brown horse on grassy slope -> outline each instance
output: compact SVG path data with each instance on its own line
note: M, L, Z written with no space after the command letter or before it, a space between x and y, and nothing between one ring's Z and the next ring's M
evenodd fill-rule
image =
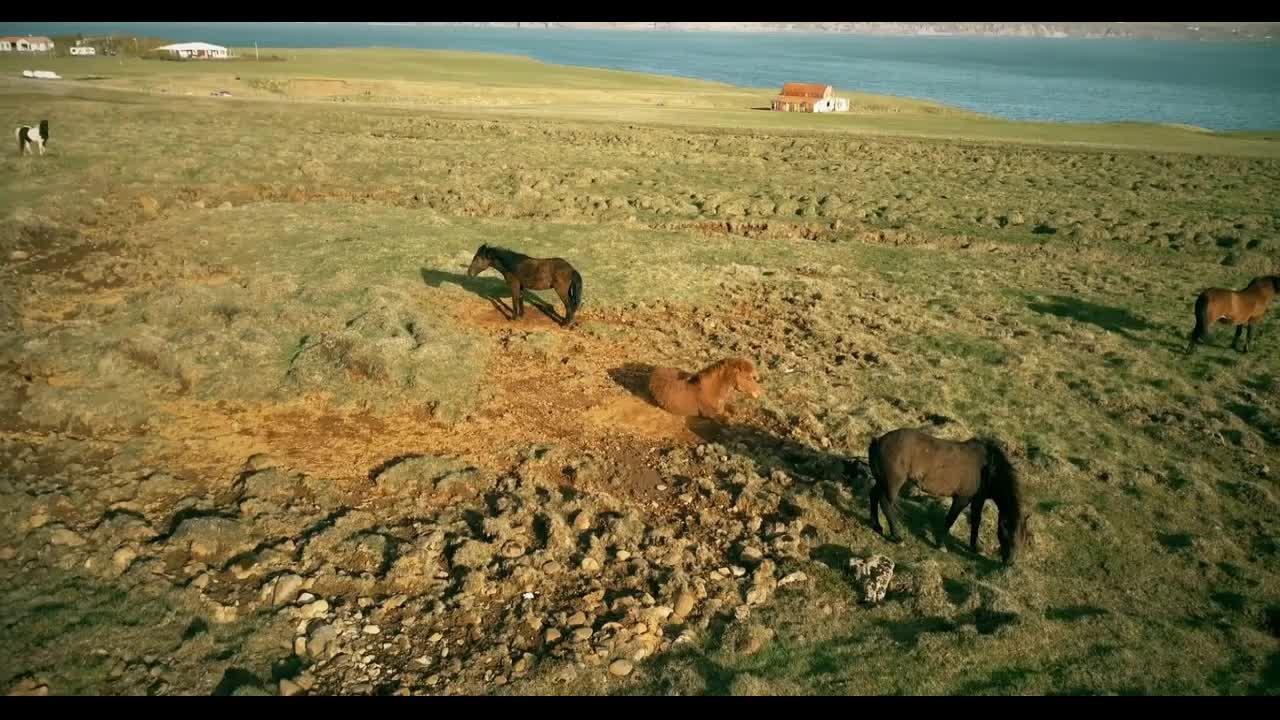
M1271 301L1280 291L1280 276L1270 275L1254 278L1244 290L1237 291L1221 288L1209 288L1200 293L1194 306L1195 323L1186 352L1192 354L1197 343L1207 341L1209 332L1214 324L1226 321L1235 325L1236 330L1231 347L1235 350L1243 330L1248 329L1242 353L1246 353L1255 334L1261 337L1261 323Z
M988 499L995 502L998 512L997 534L1002 558L1006 565L1014 564L1020 547L1032 541L1022 493L1015 468L998 442L983 437L961 442L936 438L914 429L904 427L871 440L868 452L869 465L876 482L870 492L871 525L876 532L883 533L878 516L882 504L890 526L890 540L902 542L898 530L897 501L900 491L909 481L930 495L954 498L951 507L940 529L938 542L941 547L959 515L970 503L970 547L973 552L978 553L978 538L983 507Z
M658 406L673 414L683 416L697 416L714 419L723 419L725 407L733 391L743 392L754 398L758 398L762 392L755 378L755 367L751 360L740 358L725 358L692 375L674 367L660 367L653 370L649 380L649 392Z
M474 277L490 267L497 269L508 284L511 292L513 305L513 320L523 317L523 290L542 290L554 288L565 307L565 315L562 325L566 327L571 325L582 300L582 276L563 258L535 258L506 249L485 244L478 249L467 271L468 277Z

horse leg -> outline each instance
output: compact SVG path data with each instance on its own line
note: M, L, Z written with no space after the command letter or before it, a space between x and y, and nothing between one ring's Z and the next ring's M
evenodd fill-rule
M513 315L512 319L514 320L523 316L523 304L522 295L523 289L519 280L513 280L510 285L513 305Z
M884 498L884 511L889 523L890 534L889 539L895 543L901 543L903 540L898 530L899 526L898 509L897 507L899 494L887 489Z
M562 324L567 327L571 323L573 319L569 295L567 287L561 287L560 283L555 288L557 294L561 300L564 307L564 318Z
M871 525L873 530L878 534L883 534L883 530L879 518L879 499L881 494L880 487L880 483L876 483L871 489L869 495L869 501L871 517Z
M972 552L979 553L979 533L983 508L986 502L985 498L978 497L974 499L970 513L970 548Z
M973 498L958 496L955 497L943 523L942 527L937 539L937 543L940 548L945 547L945 542L950 533L950 530L961 513L970 503Z
M1235 335L1234 335L1231 347L1234 350L1240 350L1237 346L1244 328L1244 325L1236 325Z
M1243 352L1247 354L1254 335L1254 324L1251 320L1246 326L1246 338Z

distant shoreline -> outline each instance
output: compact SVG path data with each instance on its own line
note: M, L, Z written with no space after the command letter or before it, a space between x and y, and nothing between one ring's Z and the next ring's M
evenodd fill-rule
M365 23L371 25L411 27L442 27L545 30L598 30L638 32L715 32L781 34L848 35L891 37L949 37L1000 38L1169 40L1255 42L1268 42L1280 39L1280 23L998 23L768 23L684 23L586 22L578 23L556 22L436 22L432 23Z

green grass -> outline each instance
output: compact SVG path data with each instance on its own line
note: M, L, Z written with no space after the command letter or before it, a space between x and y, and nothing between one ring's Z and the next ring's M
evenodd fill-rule
M115 57L72 57L40 59L41 67L57 71L72 84L79 78L100 78L83 82L89 85L207 96L213 90L226 89L243 96L333 101L339 99L396 104L422 104L509 117L555 118L614 123L649 123L685 127L832 132L1050 145L1270 157L1280 156L1280 146L1266 133L1220 133L1166 124L1130 123L1082 124L1017 122L991 118L928 101L860 93L854 87L839 90L850 99L853 112L821 115L764 112L777 89L734 87L726 84L621 71L551 65L519 56L445 51L262 49L262 53L287 58L282 62L254 62L251 49L238 49L241 60L176 62ZM32 63L30 58L0 57L0 72L12 77ZM319 83L330 79L347 84Z
M996 568L992 510L987 511L984 558L923 541L945 507L935 500L904 500L909 542L890 547L866 528L866 501L831 485L800 495L821 542L853 554L890 553L910 588L877 608L860 608L845 575L816 558L798 564L817 584L751 617L778 635L752 656L712 630L686 653L651 659L626 684L585 677L576 691L751 693L1275 693L1276 443L1274 317L1254 353L1230 352L1227 327L1192 357L1183 355L1195 294L1206 285L1237 287L1274 267L1280 170L1272 140L1148 125L1072 126L1003 122L884 99L886 112L825 118L752 111L769 93L625 73L559 68L507 57L380 51L274 51L287 62L211 64L69 59L50 64L66 77L99 72L130 88L170 88L167 94L124 93L69 83L0 85L0 107L11 117L56 119L47 158L0 157L0 252L31 252L3 297L18 322L2 330L0 361L35 379L1 398L24 432L124 436L146 419L160 428L180 401L202 402L212 417L236 417L221 404L271 408L319 392L326 412L344 419L431 404L465 437L520 428L526 433L487 439L485 463L504 470L530 437L585 444L590 430L557 403L594 409L626 396L606 374L623 361L694 365L734 351L756 358L765 390L761 415L809 446L858 457L876 433L946 417L937 432L950 438L990 432L1011 444L1033 499L1038 544L1012 572ZM500 324L486 298L506 292L495 273L467 280L462 270L482 242L570 259L586 278L582 328L572 334L532 322ZM281 100L262 83L319 76L369 80L375 95L345 103ZM244 420L234 431L273 451L340 457L346 430L317 424L316 448L273 448L277 427ZM237 74L260 84L262 101L172 97L180 86L221 87ZM167 458L221 451L212 430L175 449L151 433L136 441ZM491 388L485 371L530 378L514 396ZM92 666L72 690L99 688L104 667ZM565 691L532 678L512 691ZM381 427L374 439L393 436L432 428ZM564 385L543 382L564 367Z

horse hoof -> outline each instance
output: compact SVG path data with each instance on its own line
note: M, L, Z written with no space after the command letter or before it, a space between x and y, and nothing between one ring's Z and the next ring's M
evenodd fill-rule
M889 537L890 541L895 544L903 544L903 538L897 535L893 535Z

